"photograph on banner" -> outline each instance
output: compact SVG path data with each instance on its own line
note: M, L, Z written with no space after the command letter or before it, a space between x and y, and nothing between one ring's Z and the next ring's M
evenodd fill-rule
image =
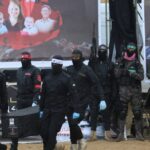
M147 71L147 75L150 79L150 68L149 70L150 66L150 18L149 14L150 6L150 1L149 0L145 0L144 6L145 8L145 13L144 11L145 15L145 41L146 55L145 53L146 57L146 65Z
M88 57L90 53L91 42L92 40L93 24L97 24L97 0L90 1L88 0L57 0L53 1L49 0L1 0L0 3L0 61L17 61L19 54L23 51L29 51L32 55L34 60L48 60L54 55L59 54L66 58L69 58L71 54L73 49L78 48L82 50L84 55Z

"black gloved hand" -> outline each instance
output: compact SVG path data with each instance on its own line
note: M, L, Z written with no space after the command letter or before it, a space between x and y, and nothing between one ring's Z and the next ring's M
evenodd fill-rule
M129 71L126 69L122 69L122 75L129 75Z

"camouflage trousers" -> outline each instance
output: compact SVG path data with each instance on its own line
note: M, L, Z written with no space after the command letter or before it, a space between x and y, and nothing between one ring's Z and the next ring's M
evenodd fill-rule
M136 87L132 88L134 87L128 86L120 86L119 90L120 100L120 118L121 120L125 120L127 115L128 109L128 105L129 101L131 104L131 108L134 115L135 119L141 119L142 115L141 99L141 92L140 88Z

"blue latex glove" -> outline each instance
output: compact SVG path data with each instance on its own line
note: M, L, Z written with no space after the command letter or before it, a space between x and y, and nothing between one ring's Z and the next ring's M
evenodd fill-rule
M107 105L105 101L106 100L101 100L99 106L100 110L105 110L107 106Z
M41 119L43 116L43 111L40 111L39 116Z
M41 97L38 93L37 96L36 94L33 98L33 102L32 104L33 106L31 107L37 106L39 104Z
M73 119L78 119L80 116L80 114L76 112L74 112L72 116Z
M32 108L33 107L37 106L37 102L35 100L32 104Z

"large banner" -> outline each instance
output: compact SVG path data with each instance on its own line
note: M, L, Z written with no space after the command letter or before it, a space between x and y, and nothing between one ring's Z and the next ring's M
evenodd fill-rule
M149 0L145 0L144 2L145 6L144 5L145 9L145 13L144 11L145 15L145 41L146 55L145 53L146 57L146 65L147 75L149 79L150 77L150 17L149 13L150 7L150 1Z
M58 54L62 55L66 58L69 58L73 49L78 48L82 50L84 55L88 57L90 52L91 43L92 35L92 29L93 23L97 25L97 0L0 0L0 61L13 61L18 60L19 54L24 51L29 51L32 55L34 60L49 60L53 55Z

